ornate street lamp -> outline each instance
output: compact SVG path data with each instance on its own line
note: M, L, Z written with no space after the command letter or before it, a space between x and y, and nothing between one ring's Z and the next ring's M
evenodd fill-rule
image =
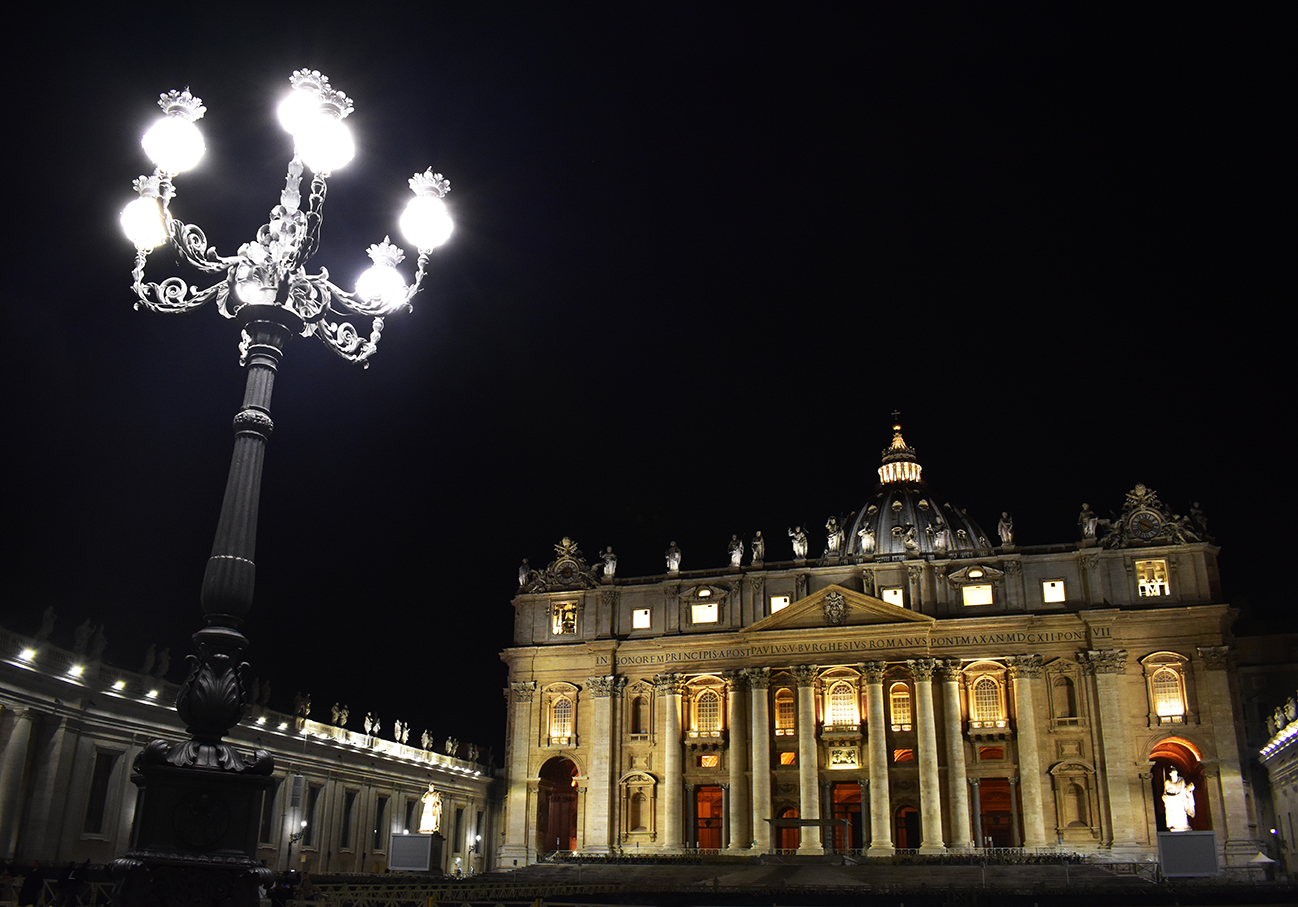
M261 794L269 785L274 762L265 751L243 756L222 739L241 718L247 698L241 656L248 642L239 629L253 602L256 527L264 449L271 434L270 401L277 367L291 335L316 336L341 358L368 366L388 315L411 309L410 301L420 288L431 251L447 239L453 226L443 200L450 182L430 169L408 181L414 194L399 222L403 233L418 251L415 280L408 286L397 269L405 253L386 238L368 249L372 264L349 293L331 281L327 269L311 275L305 268L318 246L328 174L349 162L355 149L345 120L354 104L320 72L302 69L290 77L292 92L279 108L280 121L293 136L295 148L280 201L252 241L241 245L235 256L220 256L199 227L176 220L170 210L176 175L196 165L205 147L196 123L206 109L187 89L161 95L162 118L146 133L141 144L157 168L134 182L139 196L123 210L121 222L137 250L133 275L137 306L164 313L188 312L214 300L220 313L242 325L241 362L248 370L244 401L234 420L234 452L211 556L207 564L200 597L206 625L193 636L199 654L188 658L188 673L175 703L191 737L178 744L155 739L137 757L133 781L141 788L130 852L118 865L127 874L122 894L124 904L256 904L258 883L265 871L255 859ZM211 285L200 289L175 276L147 284L143 275L150 250L165 243L199 272L217 277ZM300 189L305 168L313 172L305 210Z

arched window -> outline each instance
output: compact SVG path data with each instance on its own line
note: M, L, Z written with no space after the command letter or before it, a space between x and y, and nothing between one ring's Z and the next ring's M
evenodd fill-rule
M638 735L646 734L647 732L645 721L645 700L642 696L637 696L632 699L630 707L630 733Z
M721 729L721 719L720 698L715 690L703 690L695 700L695 714L694 731L697 736L719 736Z
M993 677L984 675L974 682L972 688L973 721L975 726L995 726L1005 721L1000 686Z
M571 699L565 695L558 695L551 700L550 727L550 738L552 744L569 744L573 731L573 723L574 705Z
M1186 709L1180 673L1169 667L1164 667L1155 671L1152 677L1152 685L1154 696L1155 713L1161 721L1177 722L1183 719Z
M854 685L847 681L838 681L831 686L828 697L828 704L829 724L833 726L858 726L860 721L857 703L858 699Z
M890 708L892 720L891 725L893 731L911 731L911 701L908 686L902 682L896 682L889 689Z
M1059 676L1054 679L1052 686L1052 700L1054 717L1057 721L1066 722L1074 721L1077 717L1076 697L1074 684L1070 678L1065 676Z
M781 688L775 694L775 732L777 736L784 736L793 735L795 728L795 700L793 692L787 688Z

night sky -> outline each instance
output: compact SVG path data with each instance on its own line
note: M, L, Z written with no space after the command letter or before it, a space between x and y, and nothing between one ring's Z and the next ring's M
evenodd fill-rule
M789 558L788 526L811 525L817 554L827 516L852 514L872 495L894 408L936 497L964 508L990 532L1008 509L1021 545L1072 541L1081 502L1110 517L1136 482L1149 484L1177 514L1199 500L1220 546L1226 593L1253 632L1290 626L1284 547L1293 531L1289 448L1293 234L1292 48L1277 5L1036 4L987 10L906 4L735 6L473 3L294 13L180 12L172 5L30 23L43 62L7 62L9 184L19 208L8 238L11 487L5 627L31 634L48 603L60 614L53 642L68 646L80 621L106 622L108 660L135 670L148 643L171 646L175 681L201 618L197 595L220 504L243 385L237 326L210 308L174 318L131 309L132 250L116 223L135 176L152 170L138 143L162 91L189 86L207 104L205 161L178 179L173 214L202 228L223 255L251 239L277 201L292 146L273 112L294 68L318 68L355 100L356 160L330 178L319 265L347 288L367 263L364 248L396 230L410 175L430 165L450 178L455 234L437 253L413 314L391 318L368 371L337 360L314 338L290 343L276 385L262 499L256 603L245 626L254 673L273 682L272 706L288 711L295 691L311 691L318 718L341 698L357 723L366 711L500 750L504 730L502 649L509 644L518 563L544 566L566 534L593 560L612 544L623 576L661 573L667 543L680 543L684 570L724 566L730 534L768 536L768 560ZM146 276L166 276L171 255L157 250Z

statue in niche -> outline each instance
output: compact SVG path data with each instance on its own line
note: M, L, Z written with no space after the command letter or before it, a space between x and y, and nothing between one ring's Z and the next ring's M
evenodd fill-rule
M88 657L92 660L100 660L107 642L103 622L95 628L95 629L90 641L88 651Z
M744 551L744 546L742 542L738 540L737 535L733 534L728 546L728 550L730 561L730 567L735 568L740 567Z
M170 654L169 647L164 647L158 654L154 672L154 676L164 680L169 670L170 660Z
M667 571L671 573L679 572L681 563L682 555L681 551L674 540L670 544L665 554Z
M73 650L76 655L85 655L91 635L94 630L94 626L88 618L83 623L78 626L74 632L74 643Z
M422 808L418 832L424 834L431 834L439 831L442 812L442 802L440 793L436 790L431 782L428 789L421 798Z
M827 541L826 554L832 556L837 556L841 551L844 534L835 517L831 515L828 519L825 526L827 533Z
M1170 768L1164 782L1162 798L1168 830L1173 832L1190 831L1189 819L1195 817L1194 784L1180 777L1176 768Z
M611 578L615 576L617 563L617 557L610 546L607 546L601 557L603 561L603 576L606 578Z
M939 520L934 526L933 544L934 550L938 552L945 552L949 545L949 530L947 525Z
M1095 540L1099 522L1097 514L1090 507L1088 503L1083 503L1081 511L1078 518L1078 522L1081 532L1083 540Z
M524 558L518 570L518 583L520 588L525 587L533 573L529 565L528 559Z
M808 536L803 527L798 526L788 530L788 535L792 539L794 558L798 560L805 560L807 555Z
M42 610L42 620L40 628L33 638L38 642L46 640L52 634L56 619L56 613L53 605L50 605Z
M765 542L760 530L759 529L751 543L752 555L752 564L760 564L764 562Z
M874 553L876 543L874 530L872 526L867 525L857 531L858 543L858 549L861 554L869 555Z
M149 675L156 661L156 644L150 644L146 650L143 663L139 671L140 674Z
M1003 512L997 527L1002 546L1005 547L1013 546L1013 519L1009 516L1008 512Z

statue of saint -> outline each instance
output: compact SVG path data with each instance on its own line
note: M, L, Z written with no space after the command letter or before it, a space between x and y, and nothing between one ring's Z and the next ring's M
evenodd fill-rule
M158 655L154 672L154 676L160 679L165 679L169 670L170 660L170 654L169 647L164 647Z
M90 641L88 651L88 657L92 660L100 660L107 642L103 622L95 628Z
M53 605L48 605L42 612L42 623L34 638L37 641L42 641L48 638L52 632L56 621L56 613Z
M518 570L518 581L520 589L528 583L532 572L529 565L528 560L524 558Z
M806 560L808 539L806 531L801 526L797 526L788 530L788 534L792 540L794 556L797 560Z
M835 517L829 517L825 526L827 533L827 543L826 554L832 556L838 555L841 551L844 534L843 530L839 526Z
M349 708L345 703L341 708L339 716L338 726L345 727L349 719Z
M422 733L420 740L421 744L423 750L428 751L432 749L433 739L426 728Z
M1098 518L1095 512L1091 510L1088 503L1083 503L1081 512L1078 518L1078 523L1083 539L1094 540L1096 536L1098 525Z
M432 783L430 783L428 789L421 798L422 808L418 831L422 834L431 834L439 831L442 811L442 802L440 792L436 791Z
M751 544L753 558L752 559L753 564L761 564L764 560L765 542L760 530L758 530Z
M669 573L679 572L682 555L680 549L673 540L670 544L666 552L666 566Z
M75 654L85 654L94 626L88 618L74 630L74 645L73 650Z
M859 553L866 555L873 554L875 547L875 536L873 528L868 525L857 531Z
M735 568L740 567L744 551L744 547L742 542L738 540L737 535L733 534L728 546L728 550L730 561L730 567Z
M609 578L614 577L616 572L617 560L616 554L612 550L611 546L606 546L605 552L601 555L604 569L603 576Z
M1189 819L1195 817L1194 784L1180 777L1176 768L1170 768L1164 782L1162 798L1168 830L1174 832L1190 830Z
M1002 516L998 524L998 533L1003 547L1013 545L1013 519L1009 516L1008 512L1002 512Z

